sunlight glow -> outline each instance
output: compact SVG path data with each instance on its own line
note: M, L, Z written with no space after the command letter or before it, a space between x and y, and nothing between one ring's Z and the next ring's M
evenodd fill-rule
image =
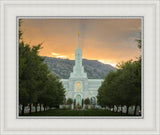
M60 56L56 56L56 58L67 58L67 56L63 55L58 55Z
M69 58L65 55L63 55L58 53L52 52L51 55L52 53L53 57L60 58L64 59L62 58Z
M108 64L114 67L116 67L116 63L110 63L106 61L108 60L97 60L100 62L104 64Z
M108 64L114 67L116 67L116 64L114 63L106 63L104 64Z
M56 56L60 54L52 52L52 55Z
M105 61L103 60L97 60L100 62L104 64L105 64Z

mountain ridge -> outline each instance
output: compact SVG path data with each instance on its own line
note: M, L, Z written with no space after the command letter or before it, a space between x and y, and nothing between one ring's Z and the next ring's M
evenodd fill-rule
M44 63L46 63L51 71L55 74L59 76L62 79L68 79L70 75L71 72L73 72L73 67L75 63L75 60L65 59L58 58L52 57L42 56L44 59ZM82 63L84 67L84 71L87 73L88 79L104 79L107 74L112 70L116 71L116 68L108 64L104 64L100 62L97 60L92 60L84 59L83 58Z

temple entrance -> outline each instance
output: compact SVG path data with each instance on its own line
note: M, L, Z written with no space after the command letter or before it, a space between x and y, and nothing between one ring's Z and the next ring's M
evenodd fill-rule
M77 95L76 98L76 105L82 106L82 99L80 95Z

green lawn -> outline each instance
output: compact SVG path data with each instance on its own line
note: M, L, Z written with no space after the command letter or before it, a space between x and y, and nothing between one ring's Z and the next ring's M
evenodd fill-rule
M25 114L25 116L121 116L121 115L121 113L117 112L113 112L104 110L67 110L53 109L49 109L51 110L47 110L46 112L40 112L28 114ZM127 116L124 114L122 114L123 116Z

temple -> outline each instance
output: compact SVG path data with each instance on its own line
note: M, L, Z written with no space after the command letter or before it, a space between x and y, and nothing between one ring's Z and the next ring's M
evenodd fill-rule
M80 48L80 33L78 33L78 46L75 52L75 64L73 68L73 72L70 73L70 75L69 79L61 79L63 85L66 91L65 95L66 99L71 98L73 99L75 105L79 105L81 106L83 105L83 101L87 98L89 98L92 104L96 105L97 103L97 97L96 97L98 93L98 88L100 87L103 80L104 79L88 79L87 74L88 73L84 72L84 68L82 64L82 50Z

